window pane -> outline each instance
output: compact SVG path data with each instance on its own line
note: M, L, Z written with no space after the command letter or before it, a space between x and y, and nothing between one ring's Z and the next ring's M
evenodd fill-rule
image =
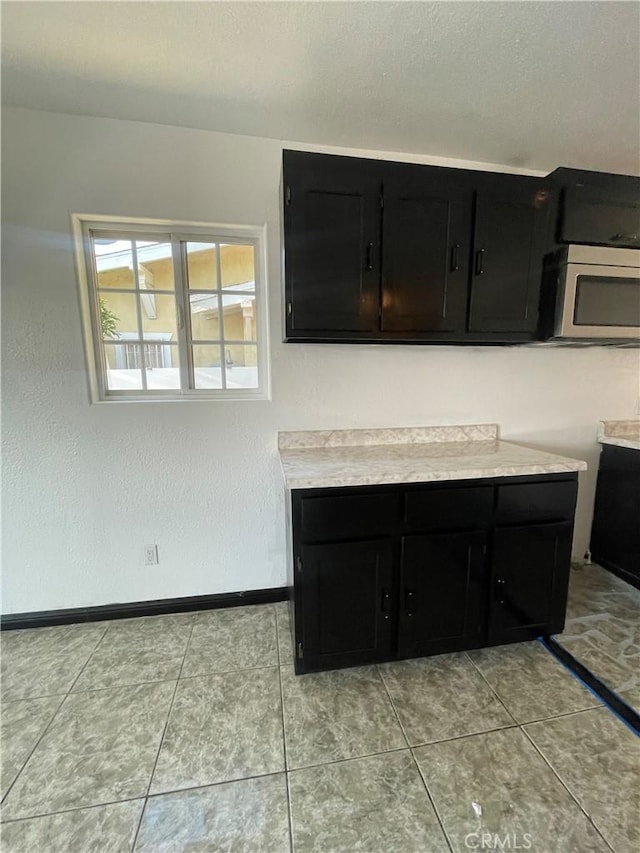
M188 280L190 289L217 289L216 243L189 242L186 244Z
M252 342L256 342L255 296L242 294L225 294L223 298L223 316L224 336L225 340L232 340Z
M193 353L195 388L204 389L218 389L222 388L222 381L220 361L220 347L216 345L195 345L193 348Z
M254 249L253 245L229 244L220 245L220 255L222 288L232 287L237 288L243 286L250 290L255 290L255 278Z
M100 308L100 321L103 338L108 341L120 338L123 334L135 337L139 336L136 306L136 296L132 294L103 291L98 293Z
M173 295L149 293L140 294L140 304L144 339L152 340L157 339L177 341L177 324L175 299Z
M257 346L225 344L226 383L228 389L239 388L258 388L257 358Z
M136 241L138 267L139 287L144 290L174 290L172 247L170 242Z
M93 246L96 259L97 283L100 288L118 288L131 289L135 287L131 242L127 240L119 240L103 239L93 236Z
M144 351L147 386L149 390L175 390L180 388L179 354L177 344L155 343L144 343Z
M122 342L115 344L108 343L104 345L107 368L106 382L108 390L142 390L142 377L140 368L141 360L141 354L139 345Z
M220 336L220 326L219 321L218 298L216 294L208 293L189 294L191 319L191 334L193 340L218 340Z

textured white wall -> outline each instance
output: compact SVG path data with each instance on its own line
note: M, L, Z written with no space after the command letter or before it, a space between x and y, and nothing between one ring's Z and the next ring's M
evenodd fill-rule
M284 504L276 448L277 430L482 422L499 422L503 438L587 459L591 469L581 480L574 554L582 555L588 542L598 450L595 438L596 420L632 417L638 394L639 353L633 349L394 347L282 344L279 229L279 182L282 145L275 141L137 123L7 109L3 115L3 421L3 613L216 593L285 584ZM272 401L88 405L69 217L71 212L267 225L271 324ZM160 565L142 566L142 545L158 542Z

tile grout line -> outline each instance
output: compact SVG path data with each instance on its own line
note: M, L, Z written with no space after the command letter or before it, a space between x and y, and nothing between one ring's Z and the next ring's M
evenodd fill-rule
M464 654L467 659L486 684L497 699L499 703L504 709L509 717L516 726L520 725L495 688L491 684L481 670L475 663L470 655L465 650Z
M169 723L170 717L180 681L180 676L182 672L195 626L195 618L192 622L182 661L169 706L165 723L159 743L157 752L153 766L150 775L146 793L144 796L144 802L130 849L131 853L135 850L147 803L151 786L166 733Z
M284 711L284 690L282 682L282 667L280 647L280 636L278 612L275 606L273 607L275 620L276 643L278 663L278 677L280 690L281 706L282 735L285 779L285 785L287 800L287 813L289 833L289 852L293 853L293 824L291 798L289 780L287 750Z
M286 775L282 770L268 773L242 777L199 785L194 785L182 788L169 789L150 794L147 796L143 795L115 800L108 800L101 802L58 809L50 812L44 812L0 821L0 827L8 824L73 812L116 805L123 803L140 801L145 803L150 799L155 799L163 797L227 785L232 785L258 779Z
M453 847L449 837L426 782L421 771L401 720L385 681L379 666L376 664L376 669L384 690L388 698L407 745L411 758L416 769L439 825L442 833L451 853L453 853Z
M32 749L28 754L10 785L2 798L0 804L5 804L10 793L23 772L28 762L29 762L35 751L50 728L58 714L64 702L69 694L58 696L60 700L48 723L43 730ZM38 697L41 698L50 698L48 697Z
M75 677L66 693L62 694L54 694L54 696L62 696L61 700L47 725L46 725L37 741L20 768L14 779L2 798L1 803L4 804L16 783L20 777L38 747L49 730L64 704L71 694L72 690L97 649L101 644L107 632L109 626L107 624L100 638ZM33 698L50 698L42 696Z
M590 815L582 805L562 778L526 730L523 724L520 729L536 751L569 795L593 827L597 834L605 843L612 853L617 853L607 839L599 829Z
M97 809L132 802L144 802L144 796L130 797L118 800L112 800L84 805L58 809L50 812L45 812L4 820L0 824L0 828L8 825L42 818L51 817L61 814L67 814L80 811Z

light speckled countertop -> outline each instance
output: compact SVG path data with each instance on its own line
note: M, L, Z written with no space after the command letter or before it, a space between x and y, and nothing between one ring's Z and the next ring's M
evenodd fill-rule
M598 424L597 439L602 444L608 444L640 450L640 420L622 420L618 421L602 421Z
M409 483L559 473L587 470L584 461L536 450L498 439L498 426L493 424L478 425L362 430L284 432L278 433L278 444L286 486L291 489Z

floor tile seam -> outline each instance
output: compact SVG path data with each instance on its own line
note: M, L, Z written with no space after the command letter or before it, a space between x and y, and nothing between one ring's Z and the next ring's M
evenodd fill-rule
M61 693L56 693L33 696L29 696L22 698L3 700L0 695L0 711L4 708L10 705L39 700L60 698L60 700L64 699L69 694L65 692L59 692Z
M137 687L155 685L178 682L178 676L164 677L160 679L147 681L137 681L121 683L117 683L104 687L88 687L85 689L80 689L69 693L65 698L80 696L90 693L95 693L116 690L124 690Z
M410 751L413 762L435 814L445 840L448 846L450 853L454 853L454 846L453 842L445 828L444 820L441 817L439 811L436 806L435 801L429 789L426 779L423 774L412 748L411 747Z
M549 768L554 776L575 803L599 836L613 853L617 853L605 836L599 829L592 817L568 785L563 779L560 774L538 746L531 735L527 732L524 726L519 726L524 735L540 757Z
M186 658L187 650L190 644L195 624L195 620L191 623L189 637L185 646L185 652L176 681L168 709L165 722L159 742L154 762L149 777L143 808L141 810L131 847L132 852L135 849L138 837L144 816L151 787L156 770L159 757L168 727L171 714L180 681L180 677Z
M254 773L250 775L224 779L176 788L171 788L159 791L151 791L146 795L141 796L146 800L150 800L161 797L174 795L232 784L234 785L244 782L278 776L285 776L287 771L282 770L273 770L263 773Z
M60 700L56 709L31 750L28 754L26 758L22 763L18 772L0 801L0 804L4 804L16 783L20 777L41 742L52 725L69 694L63 695L57 695ZM0 816L0 823L2 821Z
M466 658L471 664L475 670L486 684L501 706L505 711L510 719L514 722L515 725L518 725L517 721L515 717L499 694L496 688L492 685L476 663L475 663L470 655L465 650L464 654Z
M394 715L406 744L407 748L410 748L409 738L408 737L393 699L387 685L380 667L376 663L375 669L384 691L388 699Z
M285 715L284 692L284 687L282 681L280 666L278 669L278 680L280 696L280 704L281 702L280 713L283 749L283 755L285 771L288 769L287 746Z
M277 653L278 667L282 666L281 665L281 657L280 648L279 627L278 612L274 605L273 611L274 610L275 629L276 639L276 647Z
M240 672L251 672L257 670L283 668L278 662L273 662L275 663L263 664L258 666L246 667L240 667L222 670L211 670L201 673L185 675L181 674L177 677L182 681L195 678L230 674Z
M145 794L134 797L127 797L122 799L101 801L99 802L59 809L53 811L41 812L31 814L19 817L6 819L0 822L0 826L4 827L8 825L46 817L50 817L61 814L65 814L92 809L96 809L128 802L142 802L146 800Z
M510 723L505 725L477 731L471 731L463 734L446 737L436 740L423 742L409 745L411 749L417 749L432 746L436 744L448 743L470 737L476 737L514 729L519 728L519 724L515 723Z
M601 701L597 704L591 705L587 707L559 713L555 713L548 716L529 720L521 720L516 723L520 727L531 725L539 723L549 722L553 720L575 715L590 711L598 710L606 707L605 702Z
M289 772L285 770L285 785L287 801L287 813L289 832L289 853L294 853L294 844L293 821L293 814L291 793L290 786Z
M285 772L285 784L287 803L287 815L289 834L289 853L293 853L293 820L291 798L288 773L287 774L288 766L287 741L286 737L285 720L284 687L282 681L282 668L280 664L280 649L278 629L278 617L277 610L275 614L276 622L276 640L278 651L278 679L280 691L282 731L283 753Z
M78 682L89 663L102 644L108 632L109 626L106 625L100 638L87 658L84 664L80 669L77 675L71 684L67 692L67 699L72 693L74 688Z
M286 773L295 773L312 769L316 769L327 766L331 766L351 761L357 761L369 758L382 756L409 750L409 746L404 746L380 751L350 756L312 764L307 764L295 767L287 768Z

